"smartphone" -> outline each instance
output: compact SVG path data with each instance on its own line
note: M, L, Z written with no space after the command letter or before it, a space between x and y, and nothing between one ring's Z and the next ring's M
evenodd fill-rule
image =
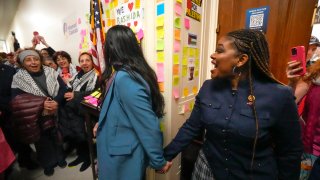
M298 61L302 64L300 64L303 69L296 74L300 75L304 75L306 72L306 60L305 47L303 46L298 46L291 48L291 61Z

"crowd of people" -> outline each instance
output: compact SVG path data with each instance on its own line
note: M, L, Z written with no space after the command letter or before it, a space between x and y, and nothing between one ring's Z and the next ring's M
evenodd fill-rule
M269 52L267 40L262 32L254 30L238 30L230 32L219 40L215 51L211 56L214 67L211 71L211 79L204 82L196 98L195 105L189 117L169 144L163 148L163 140L159 119L163 118L165 103L158 86L156 73L148 64L135 35L129 27L117 25L108 29L104 50L106 67L101 76L95 68L92 55L88 52L81 53L78 58L79 70L72 64L71 56L66 51L56 51L45 42L43 37L39 41L47 47L36 51L36 44L31 48L17 50L13 53L6 54L6 62L0 64L0 74L1 118L0 141L1 149L0 158L7 159L0 166L0 173L4 177L5 171L16 159L20 166L32 169L41 166L47 176L54 174L54 167L74 166L81 164L80 171L87 169L91 164L83 113L80 104L84 97L100 87L102 93L100 102L101 112L93 131L96 137L98 173L99 179L144 179L148 165L159 173L167 173L171 167L173 159L190 144L193 139L205 132L202 148L197 156L191 179L195 180L222 179L245 179L286 180L290 179L311 180L320 178L320 105L320 62L317 57L316 50L320 43L316 37L311 37L307 58L307 74L301 74L301 63L297 61L289 61L287 69L287 76L289 80L289 86L278 81L269 70ZM76 150L77 158L67 164L65 144ZM38 160L32 159L30 144L34 144Z

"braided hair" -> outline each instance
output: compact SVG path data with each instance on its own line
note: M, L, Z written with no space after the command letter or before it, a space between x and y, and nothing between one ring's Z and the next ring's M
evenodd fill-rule
M240 30L232 31L227 34L226 38L231 41L233 48L237 50L238 55L247 54L249 58L246 66L248 69L249 82L250 90L248 98L248 102L250 102L255 120L255 130L256 128L255 136L253 144L253 150L251 162L251 173L253 169L253 164L255 156L255 152L259 133L259 126L257 113L255 103L255 99L253 87L253 82L252 78L258 79L264 81L273 82L283 84L274 77L269 68L269 51L268 44L266 40L265 35L261 32L257 30L242 29Z

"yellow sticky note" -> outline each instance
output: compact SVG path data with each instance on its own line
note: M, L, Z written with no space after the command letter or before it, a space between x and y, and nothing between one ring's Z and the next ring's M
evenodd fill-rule
M108 8L106 11L106 15L107 19L110 18L110 10Z
M199 66L199 59L197 57L195 60L195 67L198 68Z
M188 88L184 88L183 91L183 96L186 97L189 95L189 89Z
M165 126L163 121L164 120L160 121L160 131L163 132L165 131Z
M179 64L179 54L174 54L173 57L173 64Z
M182 75L184 78L187 74L188 69L187 65L183 65L182 68Z
M157 34L157 38L164 38L164 30L163 26L159 27L158 27L156 31Z
M107 26L110 27L112 26L112 21L113 20L109 19L107 21Z
M117 7L118 5L118 0L113 0L113 4L114 2L113 7Z
M192 110L194 106L194 102L190 102L189 106L190 108L190 110Z
M188 61L187 57L183 57L182 60L182 65L188 65Z
M140 0L136 0L135 3L135 8L138 9L140 8Z
M179 75L179 64L174 64L173 67L173 75Z
M182 0L177 0L175 1L181 4L182 2Z
M188 56L188 52L189 48L187 47L183 47L183 56L186 57Z
M193 94L197 94L198 92L198 87L196 86L194 86L192 90Z
M180 41L181 40L180 33L181 33L180 29L175 29L174 32L174 37L175 39Z
M160 27L164 26L164 15L160 15L162 16L157 16L156 25L156 27Z
M164 51L160 51L158 52L157 53L157 62L164 62Z
M109 4L110 9L113 9L114 7L114 1L113 1L110 3Z
M158 82L159 87L160 91L160 92L164 92L164 82Z
M181 28L181 18L175 18L174 23L175 27L179 29Z
M199 76L199 70L197 68L194 73L194 76L197 77Z
M161 51L164 50L164 39L158 39L157 41L157 45L156 49L157 51Z
M199 48L195 49L195 54L196 58L199 58L199 49L197 49Z
M189 48L189 56L191 57L195 57L195 49L193 48Z
M175 86L179 85L180 80L179 76L175 76L177 75L173 76L173 85Z

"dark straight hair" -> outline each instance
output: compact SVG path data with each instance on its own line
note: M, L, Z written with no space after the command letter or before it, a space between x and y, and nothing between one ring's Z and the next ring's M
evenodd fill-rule
M121 25L117 25L110 28L107 33L104 48L105 63L106 67L104 73L103 71L101 87L104 95L105 87L105 83L111 76L113 67L115 71L122 70L127 71L131 77L139 83L145 85L141 79L141 78L146 81L149 87L150 91L150 96L152 100L152 108L158 118L163 117L164 113L164 100L159 88L157 81L157 77L154 71L148 64L139 45L135 35L129 27Z

